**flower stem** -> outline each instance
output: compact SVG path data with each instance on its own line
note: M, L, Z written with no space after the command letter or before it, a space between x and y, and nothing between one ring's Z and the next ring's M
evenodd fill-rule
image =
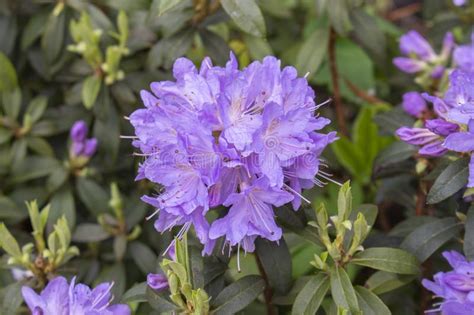
M255 253L255 257L258 268L261 275L265 282L264 297L267 310L267 315L274 315L276 314L272 305L272 297L273 293L267 276L262 264L259 258L257 253Z

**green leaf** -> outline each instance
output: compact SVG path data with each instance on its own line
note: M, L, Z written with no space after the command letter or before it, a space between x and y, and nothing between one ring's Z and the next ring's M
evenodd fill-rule
M292 281L292 263L290 251L283 237L280 239L279 244L260 238L258 238L255 243L256 247L256 253L260 261L271 286L277 294L284 295L291 289Z
M108 211L108 206L109 196L106 190L99 185L95 181L83 177L79 177L76 181L76 186L77 192L81 201L85 204L90 213L96 216L100 214Z
M329 283L330 285L329 277L323 273L319 273L319 274L311 278L302 289L296 297L292 309L292 315L312 315L316 313L319 308L329 289Z
M24 159L13 167L11 181L17 183L24 182L33 179L39 178L47 175L54 171L56 168L60 167L59 161L52 158L47 157L43 157L29 156Z
M247 48L251 57L256 60L260 60L269 55L274 55L272 48L267 41L263 38L247 34L243 34L243 38Z
M403 286L407 284L413 280L417 276L409 275L398 275L393 273L389 273L384 271L377 271L367 280L366 285L368 289L374 293L379 295L394 290Z
M350 11L350 17L353 27L352 37L372 56L377 60L377 62L383 65L386 60L386 41L384 33L378 26L375 17L367 13L364 9L357 8Z
M26 25L23 31L21 41L21 47L22 51L24 51L37 40L44 31L46 23L48 19L48 11L42 11L31 16Z
M302 76L306 74L306 73L310 73L310 76L314 75L318 70L326 54L327 50L329 35L329 31L327 28L317 29L305 40L298 53L296 61L296 67Z
M115 299L120 300L122 295L125 291L126 283L126 274L124 265L121 263L115 263L114 265L108 266L102 269L99 275L95 280L94 283L96 285L103 282L113 282L114 286L112 287L111 292Z
M17 206L12 200L5 196L0 196L0 220L17 219L23 218L24 214Z
M204 47L209 55L216 64L220 65L224 65L228 58L230 49L225 40L220 36L213 32L204 29L199 32Z
M204 269L209 266L205 265L204 260L201 253L201 249L195 246L189 246L188 250L189 252L189 262L191 275L190 275L192 287L196 289L200 288L204 289L205 283L205 278Z
M26 140L27 146L33 151L40 155L52 158L54 157L54 151L52 147L49 142L42 138L38 137L27 137ZM56 172L54 170L52 173Z
M443 171L435 181L428 194L427 199L428 204L432 204L437 203L446 199L454 194L467 185L469 168L468 170L469 159L463 158L449 164L447 168Z
M471 206L468 211L464 230L465 230L463 247L464 253L467 259L470 261L474 260L474 206Z
M226 12L236 24L239 28L248 33L255 36L260 37L264 37L266 33L265 21L262 14L260 9L254 0L221 0L221 4Z
M150 306L156 311L160 314L173 311L179 309L168 299L167 295L168 293L164 291L158 292L153 291L150 287L146 287L146 294L147 300Z
M145 275L151 273L156 272L156 268L158 259L156 255L148 246L143 243L138 241L134 241L128 245L128 249L130 253L132 258L136 264Z
M15 257L21 257L22 253L18 244L16 240L9 231L3 222L0 222L0 247L4 249L10 256Z
M341 222L349 218L349 216L352 210L352 196L351 192L350 181L346 181L341 187L338 193L337 205L338 211L338 216L341 221Z
M18 87L11 90L7 90L5 91L1 94L2 98L3 107L5 112L12 120L16 121L20 112L22 103L22 94L20 88L19 89Z
M349 18L349 10L348 5L352 2L344 0L330 0L328 4L329 4L328 11L332 27L336 30L338 34L344 35L353 27Z
M18 86L18 81L16 71L13 65L10 61L6 55L1 52L0 53L0 92L8 91L12 91L14 89Z
M405 238L400 247L410 252L416 256L420 262L424 262L428 258L438 249L449 240L458 235L462 228L462 225L453 218L444 218L420 226L412 232Z
M11 284L1 289L1 293L0 296L3 296L3 300L0 306L0 310L2 314L18 314L17 312L23 301L21 290L25 283L24 279L23 281L18 281Z
M380 152L375 160L374 165L374 173L382 169L389 167L389 166L406 160L411 157L417 152L417 148L414 146L401 141L397 141L392 144Z
M177 6L179 4L185 0L160 0L158 8L158 15L160 16L171 10Z
M52 226L56 223L58 219L64 215L66 217L68 225L70 230L75 226L76 214L76 210L73 195L69 185L65 185L55 192L51 199L50 204L51 204L50 213L48 219L48 231L52 231Z
M356 174L362 174L365 166L362 163L363 157L363 153L361 149L353 144L348 138L343 136L339 139L331 144L331 147L336 156L338 161L354 176L359 176Z
M25 115L29 115L31 123L35 123L36 122L40 119L44 112L48 104L48 98L45 96L37 96L30 102L26 110Z
M389 308L385 305L379 297L372 292L365 288L361 286L357 286L355 288L360 307L361 307L362 314L367 315L391 315Z
M401 274L417 274L419 271L418 263L416 257L407 252L406 251L394 248L387 248L381 247L379 248L370 248L358 253L352 258L351 263L376 269Z
M99 224L89 223L83 223L78 225L73 233L72 238L75 242L97 242L102 241L112 236L102 228Z
M92 75L87 77L84 81L82 89L82 100L84 105L87 109L91 109L95 103L96 99L99 94L102 82L101 78L95 75Z
M330 277L331 291L332 297L337 306L342 307L351 311L355 313L360 312L356 294L349 277L345 270L342 267L332 266L330 270Z
M250 275L242 278L228 286L214 299L210 301L215 308L213 314L217 315L232 314L236 313L243 309L259 296L258 295L265 289L265 282L260 276L254 275Z
M66 27L65 26L66 23L65 10L62 10L58 15L51 13L48 18L42 38L41 43L41 47L44 55L45 55L48 62L51 65L57 60L63 48Z
M126 291L123 295L121 301L121 303L127 303L146 302L147 300L147 288L148 286L146 282L143 282L136 284Z

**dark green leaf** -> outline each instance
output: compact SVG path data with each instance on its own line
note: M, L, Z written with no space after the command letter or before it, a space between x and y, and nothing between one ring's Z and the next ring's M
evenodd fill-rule
M109 197L107 192L99 185L95 181L83 177L79 177L76 181L76 186L77 192L81 200L86 206L91 213L95 216L108 211L108 205Z
M57 168L60 167L59 161L52 158L47 157L43 157L29 156L19 163L14 165L13 172L12 181L17 183L45 176L49 174Z
M113 282L114 284L111 290L112 294L116 300L120 300L125 290L126 284L126 274L124 265L121 263L115 263L114 265L108 266L102 269L102 271L94 282L95 286L96 285L103 282Z
M155 310L160 314L173 311L179 309L168 299L167 295L170 293L165 291L157 292L153 291L150 287L146 287L146 294L147 300L151 307Z
M360 310L354 288L348 275L345 270L341 267L332 266L330 270L330 277L331 291L332 297L335 302L337 306L342 307L351 311L355 313L360 312Z
M58 15L51 13L48 18L42 38L41 45L43 53L47 60L51 66L58 58L63 48L63 44L65 35L65 29L66 19L64 9Z
M326 28L319 28L314 31L305 41L301 47L298 54L296 62L296 67L300 73L300 75L304 75L309 72L311 76L315 74L319 68L326 54L329 36L329 30Z
M175 7L180 3L184 1L185 0L160 0L158 8L158 15L160 16L167 12L168 11L172 10Z
M25 285L25 281L17 281L1 289L2 297L3 295L3 300L0 306L0 311L2 311L2 314L17 314L17 311L21 305L23 301L21 290L24 285Z
M474 206L471 206L468 211L467 214L467 218L465 224L465 231L463 247L466 258L470 261L474 260Z
M48 15L46 11L44 11L33 15L28 21L23 31L21 42L21 49L26 50L29 46L33 44L36 39L43 33L48 19Z
M53 226L60 217L65 216L67 220L69 228L72 230L75 224L76 216L76 212L73 194L68 184L60 188L52 197L50 202L51 206L49 215L48 220L48 231L51 231Z
M252 35L259 37L264 37L266 33L265 21L259 7L254 0L221 0L221 4L226 12L232 19L236 24L236 25L244 31Z
M143 273L146 275L150 273L156 272L156 267L158 259L156 255L148 246L143 243L138 241L134 241L129 244L128 248L132 258Z
M320 273L309 280L297 296L293 305L292 310L292 315L312 315L316 313L319 308L329 289L330 280L328 276L322 273Z
M225 40L220 36L213 32L212 32L205 29L200 32L200 34L204 47L206 48L207 52L212 59L216 64L220 65L224 65L228 58L230 49Z
M40 155L52 158L54 157L54 153L53 149L49 143L49 142L42 138L38 137L27 137L26 140L27 146L33 151Z
M374 293L379 295L396 289L405 285L413 280L416 276L408 275L399 275L382 271L378 271L369 278L366 283L367 288Z
M292 263L290 251L283 237L280 239L279 244L260 238L258 238L255 243L256 247L256 253L269 280L269 283L276 293L282 295L287 293L291 289L292 281L291 274L292 276Z
M136 284L124 293L121 300L122 303L145 302L147 301L147 288L148 286L146 282L144 282Z
M48 104L48 98L45 96L39 96L30 101L25 114L25 115L29 115L30 119L31 119L31 123L35 123L36 122L40 119L44 112Z
M99 224L89 223L83 223L78 225L73 233L72 238L75 242L98 242L106 239L112 236L102 228Z
M357 8L350 11L350 17L353 27L352 37L376 59L382 66L386 60L386 41L384 33L378 26L375 18L367 13L363 9Z
M341 35L345 35L352 27L351 22L349 18L349 10L348 6L352 3L345 0L330 0L328 3L329 7L328 8L329 17L331 22L332 27Z
M351 261L351 263L389 272L404 274L417 274L419 271L418 263L416 257L405 251L394 248L369 248L356 254Z
M404 142L399 141L395 142L380 152L375 161L374 166L375 172L381 169L385 168L389 166L403 161L413 156L417 152L417 148L415 146L408 144Z
M359 303L363 315L391 315L389 308L385 305L379 297L372 292L361 286L356 286L356 292Z
M236 313L244 308L257 298L260 293L264 290L265 284L264 280L260 276L250 275L240 279L228 286L213 300L211 298L211 303L215 308L213 314L217 315L232 314Z
M428 258L440 247L459 233L463 226L453 218L443 218L445 219L440 219L434 222L428 223L420 226L406 237L400 247L410 252L416 256L420 262L424 262Z
M429 192L427 198L427 203L432 204L442 201L451 196L467 185L468 175L468 166L469 162L468 159L460 159L453 162L448 165L448 166L440 175L435 181Z
M204 260L202 256L200 248L194 246L190 246L188 250L189 250L189 260L191 272L191 282L194 289L200 288L204 289L205 283L205 275L204 271L205 265L204 264Z
M1 51L0 54L0 92L9 91L10 91L16 88L18 84L18 81L16 71L13 65L10 61L7 56L5 56Z

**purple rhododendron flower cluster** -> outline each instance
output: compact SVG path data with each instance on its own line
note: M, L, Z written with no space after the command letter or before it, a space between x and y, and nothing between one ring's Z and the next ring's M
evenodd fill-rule
M25 286L22 289L22 295L28 307L31 311L33 315L47 315L51 314L58 315L130 315L131 311L128 305L122 304L110 305L113 297L110 291L112 287L113 283L104 283L100 284L91 290L87 285L75 283L75 278L72 279L70 285L64 277L57 277L50 281L39 295L32 288Z
M419 154L428 157L438 157L450 152L467 153L471 155L471 160L469 166L469 176L468 187L474 187L474 155L470 153L474 152L474 72L472 66L474 55L474 45L457 46L454 52L453 62L456 68L449 70L449 85L446 91L440 95L430 95L426 93L420 94L416 92L406 93L403 98L403 107L407 113L421 119L412 127L400 127L395 134L403 141L420 147ZM425 100L432 104L432 111L425 120L424 114L428 109Z
M159 231L164 231L178 225L183 225L178 238L193 225L200 241L205 245L204 253L210 254L217 238L225 237L225 244L242 246L245 251L253 252L255 239L259 236L276 242L282 237L282 229L276 225L272 206L280 206L291 202L295 210L299 208L301 201L301 191L321 183L316 177L321 163L319 158L324 148L337 138L335 131L327 134L318 132L331 121L314 114L319 106L314 103L315 94L304 78L298 78L296 68L290 67L280 68L280 61L273 57L267 57L261 62L254 62L240 71L235 57L232 53L225 67L213 66L209 58L204 59L199 70L187 58L180 58L174 63L173 72L176 81L155 82L151 84L151 92L142 91L141 95L145 108L136 110L129 118L135 129L136 137L132 144L142 152L137 154L145 158L139 168L137 179L147 179L162 186L162 190L155 195L142 197L144 201L155 207L159 213L154 227ZM228 213L210 224L205 217L210 209L222 205L230 208Z
M70 131L70 138L72 142L70 150L70 155L76 157L80 157L78 156L89 158L95 154L97 147L97 138L87 138L88 128L86 122L82 121L76 121L73 125Z
M443 255L454 270L447 272L439 272L434 277L434 282L429 280L424 279L422 283L424 287L433 292L438 297L443 299L439 306L435 311L439 311L444 315L469 315L474 314L474 262L468 262L465 257L455 251L443 252Z

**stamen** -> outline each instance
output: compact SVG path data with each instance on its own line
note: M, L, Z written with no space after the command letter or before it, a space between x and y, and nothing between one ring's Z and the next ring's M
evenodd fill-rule
M306 198L301 194L296 191L288 185L285 183L284 185L286 189L291 190L289 191L296 195L309 204L311 204L311 201Z
M237 268L239 273L241 272L240 263L240 242L238 243L237 254Z
M167 255L168 251L172 248L170 247L175 245L175 238L169 245L163 253L162 256L163 256Z
M307 72L304 76L305 79L307 79L308 75L309 77L310 72Z
M155 211L150 215L145 218L147 221L149 220L157 214L159 213L160 209L158 208L157 207L156 211Z
M123 139L138 139L138 137L136 136L132 136L120 135L120 138Z
M124 119L129 120L131 119L127 116L123 116Z
M324 175L325 174L318 174L320 173L316 174L327 180L341 187L342 187L342 184L336 181L329 177Z

